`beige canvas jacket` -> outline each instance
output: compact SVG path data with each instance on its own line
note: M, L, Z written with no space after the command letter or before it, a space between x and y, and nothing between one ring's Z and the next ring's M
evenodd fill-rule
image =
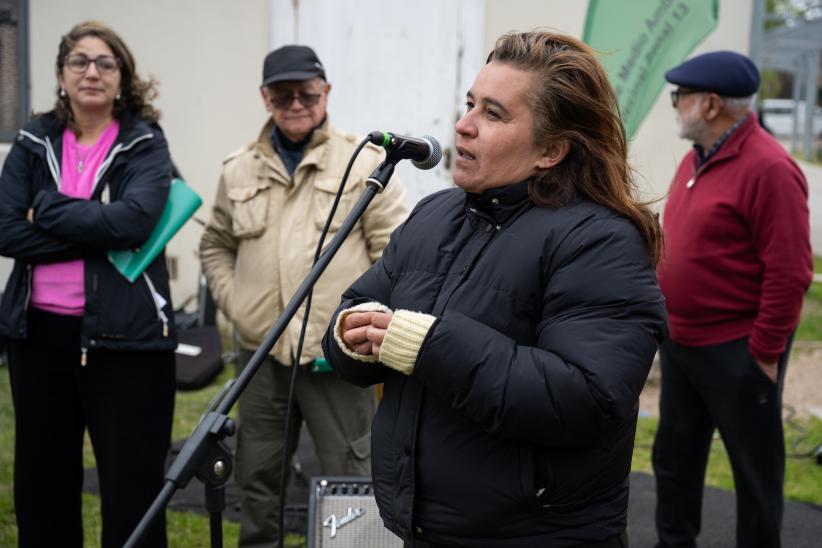
M327 122L314 133L302 160L291 177L270 143L272 124L269 120L257 140L230 154L224 161L212 216L200 243L201 266L218 306L234 324L244 348L256 349L310 270L318 240L349 159L361 138L330 127ZM383 193L375 197L315 286L301 362L305 364L322 355L321 339L344 291L379 258L392 232L408 216L404 187L395 174ZM360 153L353 167L325 243L327 245L365 188L365 180L385 156L380 148L368 144ZM292 364L304 313L303 305L270 353L283 364Z

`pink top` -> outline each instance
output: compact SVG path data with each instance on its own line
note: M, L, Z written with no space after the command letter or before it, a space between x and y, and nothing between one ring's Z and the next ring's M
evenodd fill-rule
M84 312L85 297L84 290L84 263L82 259L65 262L37 265L33 268L32 281L31 306L56 314L71 316L82 316ZM115 119L107 126L94 145L86 146L78 144L74 133L67 128L63 133L60 193L76 198L88 200L94 189L95 176L119 133L119 122Z

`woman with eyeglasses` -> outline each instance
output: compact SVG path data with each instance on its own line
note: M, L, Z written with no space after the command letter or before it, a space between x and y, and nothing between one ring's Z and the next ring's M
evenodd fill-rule
M96 459L102 505L102 546L121 546L161 489L170 439L175 387L175 334L167 268L162 252L132 284L107 261L107 250L139 248L147 239L165 206L173 173L167 145L151 101L156 95L153 82L139 78L130 50L113 30L98 22L82 22L61 38L56 61L57 96L54 110L34 117L19 133L0 174L0 254L16 259L0 307L0 335L8 339L8 356L15 415L14 497L20 546L82 546L81 491L83 479L83 431L88 430ZM158 520L144 546L166 546L165 523Z
M625 134L615 96L602 65L588 46L568 35L537 31L502 35L467 93L466 112L456 124L455 187L426 197L394 233L379 262L348 289L323 341L328 362L345 380L363 386L384 381L384 394L372 425L372 473L376 501L385 525L413 548L467 547L476 548L586 547L625 548L628 483L640 392L665 329L665 309L653 270L662 246L661 231L651 210L636 199Z

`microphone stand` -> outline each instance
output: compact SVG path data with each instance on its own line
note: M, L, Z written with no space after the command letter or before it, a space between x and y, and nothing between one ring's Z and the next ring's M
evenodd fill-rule
M236 425L227 415L291 320L315 284L337 252L376 194L382 192L387 185L397 162L403 158L399 150L388 152L387 157L372 173L366 181L366 188L317 262L313 266L284 309L281 315L267 333L261 344L248 363L213 411L206 413L185 443L166 474L165 484L126 542L124 548L136 548L144 538L149 528L177 490L186 486L195 474L205 485L206 505L210 515L211 547L222 548L222 524L221 513L225 508L225 485L233 467L231 454L222 441L236 432Z

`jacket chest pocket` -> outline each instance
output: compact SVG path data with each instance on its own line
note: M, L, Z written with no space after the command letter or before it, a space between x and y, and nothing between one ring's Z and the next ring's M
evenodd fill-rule
M341 178L325 177L314 181L313 204L312 210L316 229L322 232L336 197ZM337 231L354 205L354 201L359 195L355 190L362 187L354 176L350 176L339 202L329 229L330 232Z
M235 237L244 238L259 236L265 229L271 195L271 183L265 183L261 185L236 187L228 189L227 195L231 203L232 213L232 230Z

